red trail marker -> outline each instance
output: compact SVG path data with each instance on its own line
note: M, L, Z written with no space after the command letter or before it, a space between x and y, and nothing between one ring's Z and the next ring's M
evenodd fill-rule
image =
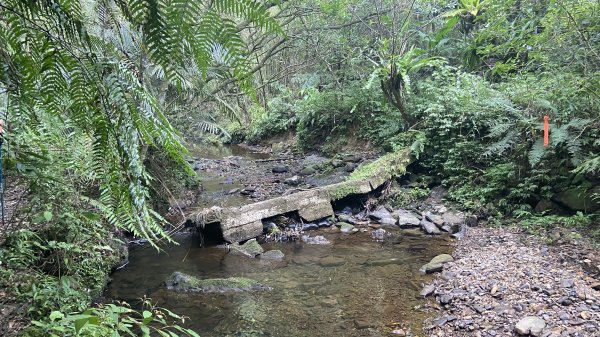
M549 118L548 116L544 116L544 146L547 147L548 147L549 143Z

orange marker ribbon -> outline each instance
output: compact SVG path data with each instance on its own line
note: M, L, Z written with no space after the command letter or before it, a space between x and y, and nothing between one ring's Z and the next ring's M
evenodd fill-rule
M549 143L549 118L548 116L544 116L544 146L547 147L548 147Z

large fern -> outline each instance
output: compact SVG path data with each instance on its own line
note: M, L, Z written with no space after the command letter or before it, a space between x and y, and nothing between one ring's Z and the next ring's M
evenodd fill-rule
M99 187L99 196L81 194L82 198L101 210L109 223L155 241L167 236L162 227L162 218L148 206L150 179L144 166L143 144L160 147L182 164L185 150L177 133L166 118L156 97L149 88L144 76L145 67L152 63L174 87L182 88L187 81L182 70L191 62L206 75L215 45L220 45L227 50L228 64L242 87L249 91L249 68L245 60L245 45L235 26L238 18L270 32L276 32L280 28L260 3L252 0L226 1L213 1L211 7L200 1L166 0L100 0L94 3L95 8L85 8L80 0L27 1L23 0L8 0L0 3L0 92L7 96L11 132L8 139L19 146L12 147L11 155L18 161L40 169L36 179L46 179L41 174L56 164L56 160L32 160L45 157L43 147L56 147L57 137L45 138L44 134L69 134L67 139L81 143L67 143L66 162L87 158L86 165L55 166L61 172L67 167L77 167ZM39 148L22 151L27 142L23 134L41 136L28 139ZM80 147L90 154L82 157Z

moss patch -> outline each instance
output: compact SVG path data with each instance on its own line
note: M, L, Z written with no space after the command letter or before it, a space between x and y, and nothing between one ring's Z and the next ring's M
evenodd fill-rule
M222 293L227 292L238 292L256 290L270 290L271 288L251 279L239 277L205 279L201 279L178 272L175 272L169 276L165 282L167 289L184 292L218 292Z
M403 173L406 171L406 167L410 162L410 154L409 150L404 149L387 154L368 164L360 167L356 170L348 177L348 181L353 181L374 178L382 178L386 180Z

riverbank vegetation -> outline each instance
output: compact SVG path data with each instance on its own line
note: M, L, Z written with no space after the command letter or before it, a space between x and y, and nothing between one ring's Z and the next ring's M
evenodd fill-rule
M74 335L67 322L91 322L117 312L139 329L159 317L152 309L140 317L121 307L88 308L94 298L100 295L109 271L127 261L122 237L125 233L148 239L153 245L169 241L169 226L158 211L177 192L195 184L194 174L186 162L186 141L270 143L284 139L293 152L320 151L331 154L357 146L387 152L409 147L418 161L409 168L433 185L443 185L450 190L448 198L481 217L498 224L509 218L534 231L546 226L585 226L592 235L599 235L596 213L600 208L600 3L591 0L553 1L521 0L393 0L189 1L28 1L10 0L0 2L0 111L7 124L2 145L6 209L0 239L0 277L3 307L14 315L1 325L10 331L37 320L29 334ZM550 146L543 146L543 116L550 116ZM114 326L103 318L102 334ZM84 312L76 319L65 315ZM18 316L26 321L11 321Z

